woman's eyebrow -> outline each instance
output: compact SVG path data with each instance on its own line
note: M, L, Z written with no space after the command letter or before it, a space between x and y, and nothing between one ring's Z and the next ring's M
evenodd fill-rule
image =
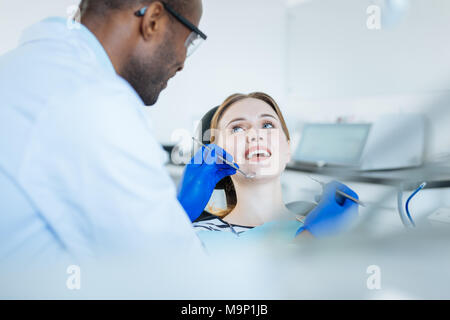
M270 114L264 114L259 117L261 118L266 117L270 117L276 120L278 120L276 117Z
M227 127L231 124L235 122L241 121L245 121L247 119L245 118L238 118L234 119L227 124Z
M235 122L248 120L245 118L237 118L235 119L234 119L229 122L226 127L227 127L231 124ZM269 117L274 118L272 119L279 120L276 117L270 114L263 114L259 116L261 117L259 118Z

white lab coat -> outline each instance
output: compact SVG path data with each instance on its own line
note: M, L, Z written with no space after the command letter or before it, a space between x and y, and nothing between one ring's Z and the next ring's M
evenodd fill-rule
M117 75L104 49L92 33L83 26L73 29L69 28L64 18L50 18L29 28L23 35L18 48L0 58L0 165L22 186L39 211L22 216L20 212L2 212L0 231L0 260L18 252L34 257L49 256L56 258L63 254L78 257L138 252L144 255L152 254L153 250L180 250L202 256L203 250L187 216L176 199L176 189L164 167L165 152L155 139L151 122L145 114L143 102L129 84Z

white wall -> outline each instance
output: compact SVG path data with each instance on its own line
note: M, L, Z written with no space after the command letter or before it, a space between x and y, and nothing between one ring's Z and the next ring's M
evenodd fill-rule
M199 28L208 35L208 40L187 60L183 71L170 81L168 88L163 92L157 105L149 111L158 120L156 124L160 141L170 143L170 136L175 129L182 128L193 131L193 122L200 119L208 110L222 103L225 98L231 94L238 92L248 93L252 91L264 91L270 94L281 103L285 100L285 8L283 0L229 0L225 1L215 0L206 0L204 4L204 14Z
M306 97L338 97L397 94L402 93L417 93L446 90L450 89L450 43L447 38L450 33L450 0L388 0L394 3L410 3L401 10L401 6L396 9L382 5L384 1L368 0L315 0L290 8L288 17L289 53L289 81L288 86L291 93ZM368 30L366 23L369 16L366 11L369 6L378 3L381 10L381 30ZM388 24L385 20L393 15L397 17L397 24Z
M387 113L401 114L410 112L427 114L431 126L429 140L428 153L430 157L444 151L450 151L450 128L448 124L450 120L450 40L450 0L392 0L393 3L409 3L409 9L402 15L383 6L384 0L318 0L305 1L301 4L290 8L288 18L288 74L287 87L288 95L285 109L289 116L296 118L299 123L307 121L334 121L339 118L351 121L373 121L380 115ZM380 4L382 20L381 30L369 30L366 25L368 15L366 11L369 5ZM394 16L398 17L397 23L387 23Z
M32 0L20 0L18 1L0 0L0 55L16 46L20 35L24 28L49 16L60 16L69 17L67 10L71 5L76 5L81 1L77 0L42 0L38 1Z

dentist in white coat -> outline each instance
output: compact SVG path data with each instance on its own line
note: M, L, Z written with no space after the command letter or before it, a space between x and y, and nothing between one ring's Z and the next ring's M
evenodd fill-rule
M18 47L0 58L0 186L1 190L0 241L0 261L6 261L15 257L56 261L61 258L93 257L124 252L146 255L154 250L178 250L203 256L203 248L193 229L188 215L199 215L203 208L187 205L188 213L183 208L183 200L208 198L213 190L198 189L185 182L182 190L177 191L164 166L165 153L154 135L152 122L144 112L144 107L153 105L171 77L183 69L186 57L207 37L197 28L202 14L202 0L169 0L165 1L139 0L107 0L85 1L81 3L82 14L81 25L73 29L63 18L49 18L27 29L23 34ZM233 174L232 169L223 174ZM215 166L212 171L222 170Z

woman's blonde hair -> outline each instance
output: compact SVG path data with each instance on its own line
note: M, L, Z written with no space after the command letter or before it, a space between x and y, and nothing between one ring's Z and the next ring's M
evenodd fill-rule
M223 115L231 106L240 101L250 98L261 100L269 105L276 113L280 121L283 131L285 134L287 141L290 141L290 135L286 124L284 118L278 105L272 97L265 93L258 92L247 94L234 94L228 97L218 108L211 120L210 130L211 134L210 143L214 143L215 139L214 132L218 131L218 125ZM227 209L217 212L211 212L211 208L208 208L211 213L222 218L229 214L235 208L237 201L236 191L233 183L230 177L227 177L220 182L224 188L226 199Z

